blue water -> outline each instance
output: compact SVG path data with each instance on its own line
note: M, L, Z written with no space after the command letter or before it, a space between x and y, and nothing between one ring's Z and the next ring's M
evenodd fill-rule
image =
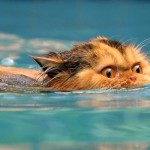
M67 92L62 92L56 91L41 93L35 91L18 89L18 91L10 88L8 92L4 89L0 89L0 149L19 150L100 150L130 149L141 150L150 149L150 84L144 86L130 89L110 90L91 90ZM95 0L59 1L44 1L40 0L30 1L9 1L0 1L0 65L9 66L39 69L37 65L28 55L35 55L44 54L51 50L55 51L68 50L76 43L99 35L103 35L112 38L122 40L126 42L135 42L136 44L150 37L149 29L150 25L150 1L101 1ZM142 50L149 55L149 44Z

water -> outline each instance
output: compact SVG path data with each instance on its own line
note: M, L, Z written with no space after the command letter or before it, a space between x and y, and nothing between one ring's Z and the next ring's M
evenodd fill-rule
M150 84L144 86L130 89L110 90L91 90L67 92L61 92L57 91L45 92L40 93L35 91L20 89L17 92L10 88L9 92L4 89L0 89L0 149L17 150L78 150L82 149L91 150L105 150L125 149L146 150L150 149L149 138L150 140ZM121 39L128 42L133 41L137 43L150 37L149 30L150 18L146 15L150 13L150 5L149 1L85 1L80 0L74 1L64 1L0 1L0 65L20 67L35 69L39 69L36 63L28 55L38 55L47 53L50 50L66 50L72 47L77 42L99 35L103 35L117 39ZM143 49L149 56L149 45Z
M49 149L49 147L52 149L96 149L104 147L113 149L116 147L121 148L131 147L135 149L145 146L147 150L149 146L150 131L149 127L150 123L149 119L150 97L149 99L150 86L137 89L123 90L117 90L103 91L99 90L91 91L76 91L72 93L68 92L68 93L59 92L53 93L21 94L5 93L1 93L0 108L0 129L1 137L0 141L1 147L14 147L14 149Z

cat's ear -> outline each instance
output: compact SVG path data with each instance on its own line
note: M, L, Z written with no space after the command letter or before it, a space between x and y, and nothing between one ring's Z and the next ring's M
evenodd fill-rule
M41 69L46 70L48 68L56 67L57 66L63 63L63 60L59 57L44 57L34 56L30 56L43 68Z

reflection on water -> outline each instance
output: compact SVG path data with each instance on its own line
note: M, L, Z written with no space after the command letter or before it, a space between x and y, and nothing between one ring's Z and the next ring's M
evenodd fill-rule
M50 146L53 149L60 149L64 150L68 149L88 149L99 150L104 149L108 150L119 149L142 149L144 150L149 148L149 129L150 123L149 118L150 112L149 110L150 106L148 93L149 93L150 88L147 84L147 87L136 89L111 90L106 92L105 90L66 92L36 93L27 94L1 93L0 106L1 113L0 114L0 130L2 138L0 141L3 149L6 145L6 148L19 149L20 147L23 149L49 149ZM147 93L144 97L145 90ZM12 142L14 146L11 146Z
M27 143L27 144L12 145L11 147L5 145L0 147L0 149L10 150L33 150L31 149L39 150L37 149L48 150L50 149L55 150L86 150L118 150L148 150L150 147L150 145L142 143L124 144L108 144L110 143L103 144L97 145L99 144L80 143L69 143L65 142L61 143L55 142L50 143L52 144L46 143L45 143L37 145L32 145Z
M46 91L39 92L40 89L13 87L0 84L0 136L1 134L0 143L0 149L15 150L25 149L26 150L36 150L40 149L45 150L51 149L58 150L74 150L79 149L94 150L137 149L144 150L150 148L149 141L150 137L149 132L150 120L149 122L150 110L150 85L128 89L113 90L111 89L107 90L103 89L99 90L71 91L73 92ZM31 39L29 40L23 39L15 35L0 34L0 48L1 52L0 59L0 65L9 65L18 67L33 68L38 68L36 64L27 54L40 54L52 49L58 50L70 48L74 42L64 41L58 41L47 39Z

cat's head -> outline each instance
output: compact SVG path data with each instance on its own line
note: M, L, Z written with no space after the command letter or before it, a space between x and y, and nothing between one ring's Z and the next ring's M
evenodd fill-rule
M44 84L52 89L65 90L93 89L106 88L115 88L136 86L150 82L150 66L146 57L141 51L132 44L126 44L111 40L104 37L98 37L87 42L74 46L70 51L66 51L58 53L53 52L49 52L49 54L44 57L33 57L39 64L42 68L44 72L47 76L44 80Z

